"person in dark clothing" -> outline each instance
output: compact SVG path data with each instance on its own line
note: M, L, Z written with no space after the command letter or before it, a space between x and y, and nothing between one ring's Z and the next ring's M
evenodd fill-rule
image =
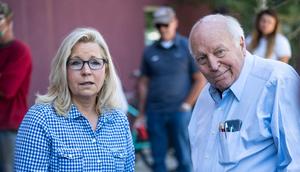
M205 83L205 79L199 71L195 62L189 52L187 39L176 32L178 22L174 10L169 7L159 7L154 13L154 24L160 34L161 38L145 49L143 56L141 67L141 76L139 82L139 102L140 120L146 115L152 154L154 160L153 169L156 172L163 172L167 171L165 161L169 143L167 138L170 138L175 150L175 155L178 162L178 171L187 172L191 172L191 162L190 151L187 127L191 116L191 110L200 91Z

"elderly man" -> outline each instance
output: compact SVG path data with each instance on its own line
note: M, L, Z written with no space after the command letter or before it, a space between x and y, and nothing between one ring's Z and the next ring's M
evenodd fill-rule
M263 59L253 55L246 51L243 31L236 19L228 16L223 16L218 14L206 16L196 23L192 29L189 40L192 54L196 60L201 71L209 82L204 88L198 98L189 126L189 134L191 143L193 167L195 172L221 172L225 171L236 172L247 171L247 170L264 172L285 171L300 171L300 167L299 163L300 159L300 115L299 90L300 80L298 75L291 66L280 62Z
M142 61L141 70L141 76L139 84L139 109L142 117L144 113L147 115L147 123L151 146L152 153L154 161L153 170L156 172L166 172L165 159L169 143L171 142L174 147L176 157L178 161L178 171L183 172L191 172L191 161L187 127L191 116L191 110L201 89L205 83L205 79L201 74L194 60L189 52L187 39L176 32L178 22L174 10L169 7L159 7L154 13L154 24L161 36L161 39L145 49ZM169 137L172 141L168 141Z

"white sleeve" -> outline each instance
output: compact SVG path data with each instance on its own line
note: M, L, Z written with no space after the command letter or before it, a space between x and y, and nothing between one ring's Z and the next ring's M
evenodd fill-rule
M291 55L291 47L289 42L287 38L284 36L280 34L277 34L276 37L275 43L274 52L276 55L276 56L278 59L278 61L280 57L289 57L290 59Z
M251 35L250 35L246 37L245 41L246 45L246 49L249 50L250 42L251 44L252 39Z
M128 102L124 91L122 85L120 78L118 76L117 81L117 88L116 90L118 93L119 98L121 107L120 107L122 111L126 114L128 110Z

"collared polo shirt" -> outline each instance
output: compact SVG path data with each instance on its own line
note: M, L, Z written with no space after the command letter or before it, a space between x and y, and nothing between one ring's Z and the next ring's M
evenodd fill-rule
M170 112L177 111L187 96L191 88L192 84L192 75L198 71L198 67L189 52L187 39L178 34L173 41L173 45L169 48L165 48L161 45L161 41L158 41L153 44L145 49L143 56L141 68L142 75L148 77L149 81L147 97L146 109L150 109L154 111L163 112Z

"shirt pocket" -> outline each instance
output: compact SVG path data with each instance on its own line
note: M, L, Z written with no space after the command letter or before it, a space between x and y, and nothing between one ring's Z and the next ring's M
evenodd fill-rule
M83 154L81 150L77 148L70 148L64 147L58 149L58 157L59 171L68 171L76 172L83 171Z
M227 164L231 163L235 163L239 160L241 140L240 137L240 131L236 131L238 132L219 132L219 136L220 142L219 141L218 151L219 159L220 163L224 165Z
M111 150L114 161L115 171L120 172L120 171L124 171L125 170L126 154L127 156L126 151L125 149L109 149Z

